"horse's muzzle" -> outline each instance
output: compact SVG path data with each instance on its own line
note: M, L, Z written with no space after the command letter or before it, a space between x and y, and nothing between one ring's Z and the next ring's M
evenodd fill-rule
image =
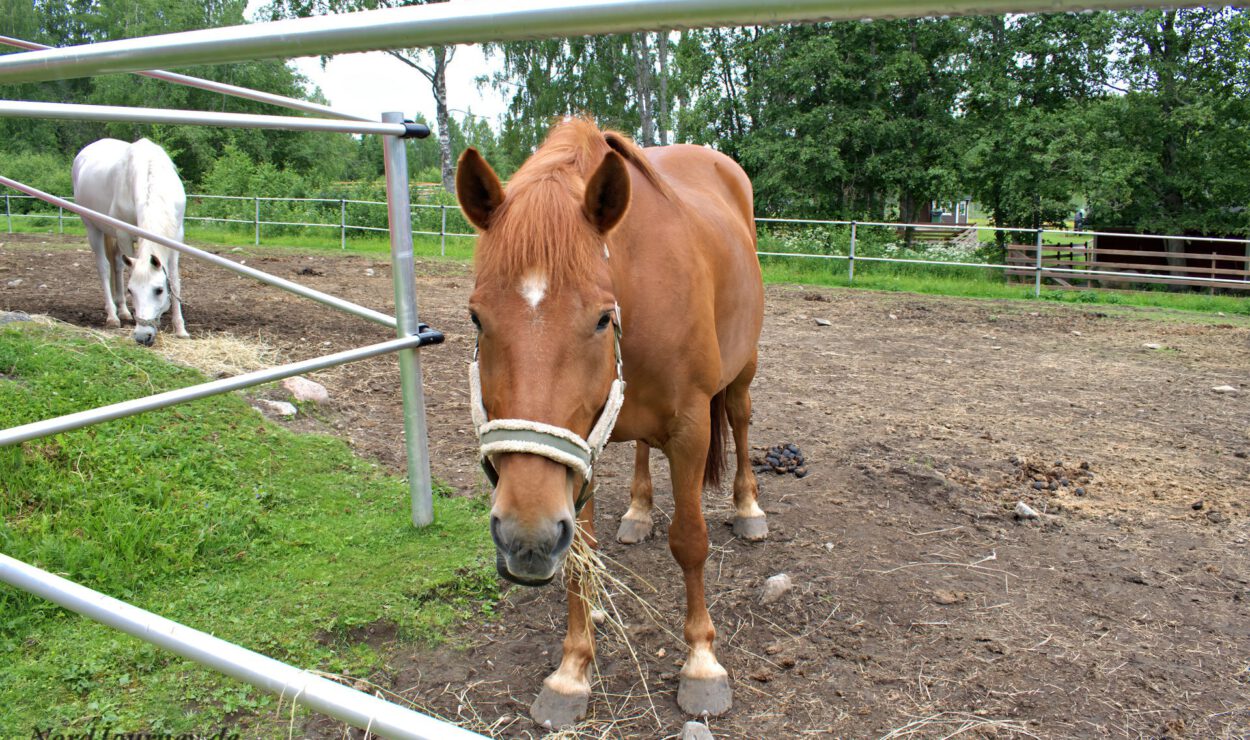
M537 532L515 526L496 516L492 516L490 530L497 549L496 565L499 575L510 582L527 586L542 586L553 580L573 539L574 526L571 519L561 519Z

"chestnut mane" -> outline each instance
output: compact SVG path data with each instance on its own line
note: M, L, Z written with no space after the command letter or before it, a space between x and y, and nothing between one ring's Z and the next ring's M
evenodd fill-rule
M509 181L505 199L493 218L490 229L481 236L475 256L477 274L494 274L511 281L536 270L544 272L554 284L591 275L602 254L602 240L583 213L583 201L586 181L610 150L615 150L641 171L648 181L668 198L673 194L643 155L641 149L623 134L602 130L589 118L567 118L552 127L545 141Z

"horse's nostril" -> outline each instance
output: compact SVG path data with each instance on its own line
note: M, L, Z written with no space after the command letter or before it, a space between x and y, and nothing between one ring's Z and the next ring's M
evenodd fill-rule
M492 515L490 519L490 533L493 541L499 550L506 550L508 549L503 540L500 533L500 520L498 516Z
M562 519L557 524L559 532L555 545L552 551L552 556L557 556L565 551L571 544L574 532L574 528L571 520L567 519Z

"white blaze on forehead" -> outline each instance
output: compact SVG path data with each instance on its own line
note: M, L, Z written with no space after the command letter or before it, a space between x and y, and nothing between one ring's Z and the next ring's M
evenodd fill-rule
M547 279L545 275L531 273L522 278L519 290L532 309L536 309L545 297L548 285Z

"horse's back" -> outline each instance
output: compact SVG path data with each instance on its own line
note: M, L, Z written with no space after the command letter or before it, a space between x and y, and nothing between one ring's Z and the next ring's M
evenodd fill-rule
M74 160L72 177L75 201L87 207L133 224L140 224L144 219L142 212L154 199L166 203L174 218L179 238L185 207L185 192L173 162L161 147L147 139L140 139L133 143L107 138L92 143L83 148ZM114 229L88 222L89 226L113 235Z
M80 204L98 211L110 212L114 197L114 193L122 182L128 142L107 138L93 142L82 149L75 158L72 169L72 181L75 200Z
M657 172L673 191L673 207L684 221L691 236L685 243L704 268L696 278L708 280L713 289L711 297L717 342L721 357L721 387L731 382L746 365L754 360L763 320L763 286L757 255L752 188L748 176L732 158L709 148L690 145L674 145L643 150Z

